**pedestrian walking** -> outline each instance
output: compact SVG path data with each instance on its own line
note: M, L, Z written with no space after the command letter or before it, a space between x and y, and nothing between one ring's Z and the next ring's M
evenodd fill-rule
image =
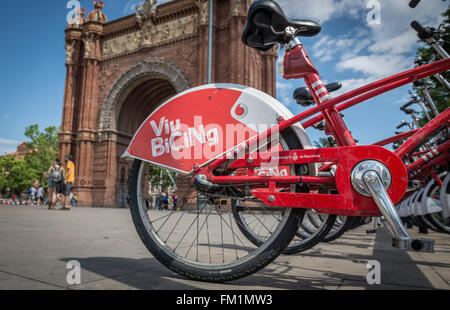
M37 200L37 204L40 205L42 204L44 196L44 189L41 184L37 190L36 198Z
M156 209L161 210L163 207L163 195L160 193L159 193L156 199Z
M32 185L28 191L28 204L31 205L34 203L37 191L35 187L33 186Z
M64 207L60 210L64 210L66 211L70 210L71 204L71 193L73 184L75 180L75 166L72 160L72 156L70 155L66 155L65 158L65 185L64 189L65 203Z
M59 159L55 159L52 166L49 169L46 174L46 176L48 179L48 196L49 210L54 210L54 206L56 205L57 199L57 194L62 193L64 189L64 170Z
M166 210L168 210L169 201L169 197L168 193L166 193L163 199L163 208Z
M177 204L178 198L176 194L174 192L172 196L173 202L173 210L177 210Z
M154 199L152 195L150 195L148 200L149 202L149 208L152 209L153 209L153 201Z

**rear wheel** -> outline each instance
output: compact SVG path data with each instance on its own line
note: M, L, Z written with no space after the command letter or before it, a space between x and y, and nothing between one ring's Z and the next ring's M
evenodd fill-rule
M297 232L288 247L283 252L283 254L296 254L310 249L322 241L332 228L336 219L337 215L320 215L320 219L318 213L308 210ZM245 207L241 206L238 201L233 204L233 214L239 228L249 241L256 245L260 245L263 241L259 236L258 232L261 226L252 216L244 214Z
M283 254L293 254L305 251L313 247L322 241L322 239L326 236L333 226L337 216L329 214L319 214L312 210L307 210L304 218L299 229L289 245L283 252ZM264 222L256 220L253 215L248 213L246 207L238 199L232 202L232 211L238 227L243 235L252 243L257 246L261 245L265 240L259 237L260 231L264 224ZM279 142L283 150L296 149L302 149L301 143L286 132L283 137L287 137ZM290 175L301 174L308 175L311 167L304 166L291 167ZM309 187L297 185L295 189L296 192L309 192Z
M333 227L329 232L323 239L322 242L330 242L335 240L342 236L343 234L352 228L355 223L355 222L359 220L359 217L354 217L338 216L335 223Z
M231 201L242 198L236 190L236 197L230 197L235 190L231 187L215 196L210 196L197 192L193 186L189 185L184 188L185 195L178 198L180 209L163 211L155 210L147 210L145 202L148 198L149 164L138 160L134 162L129 184L132 220L142 241L155 258L171 270L186 277L196 280L214 282L222 282L238 279L249 275L263 268L274 260L288 245L297 231L304 214L304 210L292 208L271 208L254 199L243 202L249 208L245 213L250 215L262 224L259 233L262 243L257 245L249 241L241 232L233 218L231 210ZM281 137L286 141L291 141L293 134L290 130Z

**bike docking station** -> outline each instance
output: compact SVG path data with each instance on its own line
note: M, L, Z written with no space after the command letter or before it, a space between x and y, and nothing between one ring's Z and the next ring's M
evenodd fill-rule
M300 40L300 36L314 36L321 31L320 25L311 21L288 19L275 1L259 0L250 7L242 39L244 44L260 51L267 51L278 43L284 48L279 63L279 71L284 79L304 79L307 87L295 91L294 96L303 106L316 105L295 116L277 100L255 89L234 84L210 84L182 92L164 103L146 119L134 136L124 155L135 160L129 186L133 220L141 238L147 247L159 261L175 272L195 280L217 282L235 280L256 272L271 262L282 253L297 253L312 247L334 231L338 222L346 229L362 223L364 217L384 217L393 237L392 246L402 250L421 252L434 252L434 241L410 236L401 219L412 214L426 214L439 211L448 217L448 194L444 193L438 207L435 199L429 200L434 183L447 188L450 180L445 174L435 175L434 166L445 167L449 161L450 142L447 138L450 121L450 107L437 115L421 128L415 128L371 145L358 146L342 118L341 112L362 102L397 88L450 70L450 59L441 51L441 59L374 82L334 98L329 93L341 87L339 83L325 85ZM176 172L192 180L192 190L203 196L211 207L197 207L196 212L173 212L154 220L144 206L147 165L153 165ZM326 135L332 137L333 147L314 149L304 129L312 126L322 127ZM305 218L320 228L320 233L299 233ZM220 227L221 236L217 238L218 245L210 246L211 237L208 230L211 226ZM190 219L185 222L186 231L178 241L172 241L183 220L183 216ZM432 174L435 182L419 191L413 185L428 182ZM251 228L249 217L256 217L264 228ZM236 246L232 255L226 255L229 245L223 243L226 238ZM199 248L208 242L209 255L199 256ZM400 141L405 142L394 151L382 147ZM269 213L274 217L270 225L261 218ZM426 31L416 21L412 27L421 33ZM203 229L207 229L204 242L198 242ZM299 234L303 238L295 248L292 244ZM188 233L193 226L197 227L189 242ZM236 138L236 129L247 133ZM229 208L221 207L224 200L229 202ZM187 254L180 251L186 241ZM230 230L229 235L223 234L224 228ZM271 170L286 173L266 173ZM438 48L435 41L429 43Z

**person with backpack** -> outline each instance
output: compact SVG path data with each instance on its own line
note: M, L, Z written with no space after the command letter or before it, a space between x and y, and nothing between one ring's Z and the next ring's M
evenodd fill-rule
M48 196L49 210L55 210L54 206L57 201L57 194L64 193L64 170L59 159L55 159L53 164L46 173L46 177L48 178Z

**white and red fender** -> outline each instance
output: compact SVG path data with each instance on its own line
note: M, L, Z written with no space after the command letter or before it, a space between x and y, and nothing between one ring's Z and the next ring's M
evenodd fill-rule
M151 163L158 166L184 174L192 173L194 165L201 167L206 165L213 160L220 157L252 137L276 125L278 116L288 120L294 115L282 104L271 96L252 88L233 84L212 84L191 89L177 95L164 103L151 114L140 127L133 138L123 157L130 157ZM292 127L304 149L312 148L311 143L304 129L299 123Z

